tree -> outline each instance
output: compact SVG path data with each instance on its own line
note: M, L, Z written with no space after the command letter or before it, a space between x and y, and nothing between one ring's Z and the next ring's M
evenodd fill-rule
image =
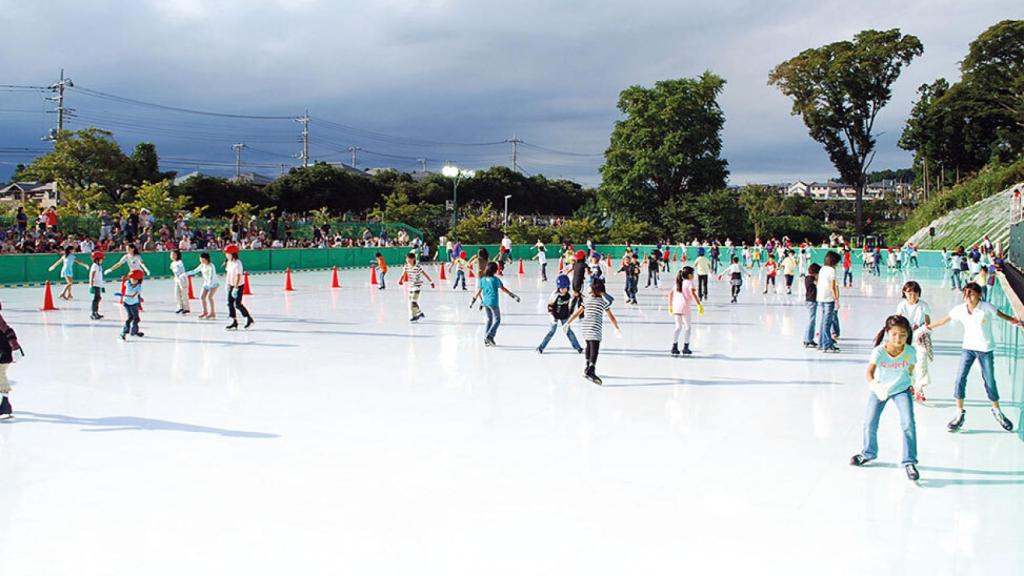
M95 184L82 188L58 182L58 189L60 193L60 204L58 208L59 217L80 217L92 215L96 209L109 200L99 185Z
M964 81L976 87L979 97L992 104L1007 121L1016 127L1017 131L1024 130L1024 20L1004 20L990 27L971 43L968 54L960 65Z
M727 175L727 162L720 157L722 145L721 132L724 122L724 115L717 101L726 81L709 71L697 78L659 81L650 89L639 86L629 87L620 94L618 108L626 117L615 124L602 168L602 184L598 192L602 205L616 215L650 221L666 203L691 197L713 190L724 188ZM664 227L674 227L676 222L657 222Z
M863 228L863 194L866 183L865 172L873 157L876 141L872 131L877 114L891 98L891 87L905 66L923 52L923 46L916 36L902 34L897 28L885 31L866 30L857 34L852 41L842 41L803 51L797 56L778 65L769 75L768 82L793 100L792 114L801 116L812 138L822 144L843 180L856 188L856 231L859 236Z
M770 233L773 227L771 223L772 219L782 213L784 203L783 194L768 186L758 185L747 185L742 188L739 195L739 202L744 208L753 227L755 238L764 238Z
M351 173L341 168L322 163L318 163L312 166L291 169L288 174L277 179L266 188L266 194L271 202L283 209L292 212L304 212L326 206L332 211L338 213L348 210L361 212L371 207L380 195L380 186L368 177Z
M159 159L155 146L150 143L143 142L137 144L132 154L129 158L131 163L132 175L136 184L140 184L144 182L159 182L163 180L172 179L176 172L161 172L159 169Z
M168 179L157 183L146 182L138 188L133 200L129 205L131 208L139 210L146 209L156 218L160 220L173 220L178 213L189 211L191 200L188 196L176 195L171 194L171 183Z
M54 150L35 159L22 173L22 177L42 181L60 181L79 189L86 189L95 185L116 204L130 196L134 173L131 162L114 140L110 132L93 128L72 132L60 132L54 144Z

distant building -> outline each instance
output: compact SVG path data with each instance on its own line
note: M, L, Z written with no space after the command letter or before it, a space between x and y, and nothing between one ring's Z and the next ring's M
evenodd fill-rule
M54 207L58 205L59 201L57 190L56 182L45 183L33 182L14 182L0 190L0 203L8 203L36 201L44 208Z
M230 178L230 182L245 183L251 184L259 188L263 188L273 182L275 178L252 172L242 173L237 177Z

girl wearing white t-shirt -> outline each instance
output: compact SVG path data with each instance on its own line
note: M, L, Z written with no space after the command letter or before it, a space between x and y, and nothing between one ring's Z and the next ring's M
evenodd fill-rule
M171 259L170 268L173 277L175 298L178 304L178 309L175 314L182 314L186 315L190 313L190 308L188 298L188 277L185 266L183 262L180 250L175 249L171 251L170 258Z
M202 304L203 312L198 318L212 320L216 318L215 305L214 297L219 286L217 273L215 268L211 261L209 253L200 253L200 264L194 269L188 272L188 276L194 276L201 275L203 282L201 295L200 299Z
M703 315L703 306L698 293L693 284L694 268L687 266L678 272L673 290L669 292L669 310L675 320L675 328L673 334L673 342L671 350L671 355L679 355L678 341L681 330L684 335L684 344L681 354L686 355L692 355L689 345L692 328L692 304L696 304L699 314Z
M981 365L982 377L988 397L991 403L994 419L1007 431L1012 431L1014 424L1001 412L994 368L994 356L995 342L992 329L993 319L999 318L1018 326L1024 324L1021 320L1003 313L989 303L981 300L981 287L971 281L963 289L964 304L954 307L947 316L936 322L925 325L930 330L943 326L953 320L960 322L964 328L961 361L955 385L954 392L957 414L947 425L948 432L956 432L961 428L965 419L964 401L967 377L975 360Z
M930 322L930 308L926 301L921 300L921 286L915 281L909 281L902 287L903 299L898 305L896 313L906 318L916 333L916 337L913 344L915 348L917 359L913 376L914 386L914 398L919 401L925 401L924 388L929 382L928 364L934 357L931 338L928 330L923 327Z
M837 283L835 266L839 261L839 254L831 250L825 254L824 264L819 272L817 282L817 295L816 299L819 308L820 324L820 350L831 353L837 353L841 350L836 346L834 340L838 335L838 316L836 311L839 300L839 292Z

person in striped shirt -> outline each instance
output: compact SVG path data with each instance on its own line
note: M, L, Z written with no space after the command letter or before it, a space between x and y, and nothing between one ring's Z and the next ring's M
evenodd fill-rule
M423 283L424 278L430 282L431 289L435 286L433 280L422 268L416 261L416 255L413 251L406 255L406 262L403 271L403 281L409 283L408 299L409 305L410 321L415 322L425 317L418 303ZM402 284L401 280L398 284Z
M592 281L589 295L585 297L581 306L577 308L564 327L568 331L570 324L582 316L582 333L586 342L585 354L587 362L584 375L587 379L596 384L601 385L602 381L596 374L596 363L602 338L603 319L606 314L617 332L620 330L617 320L610 308L614 299L606 293L604 279L597 278Z

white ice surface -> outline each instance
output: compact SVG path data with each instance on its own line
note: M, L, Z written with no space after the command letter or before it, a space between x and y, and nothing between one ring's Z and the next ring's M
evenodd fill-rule
M54 312L40 313L41 288L1 290L4 316L17 330L28 355L10 368L16 419L0 423L0 575L281 574L473 574L1020 574L1024 563L1024 442L999 428L987 409L977 367L971 377L966 429L956 436L945 432L961 329L939 331L928 406L916 406L922 481L914 486L899 467L900 435L894 406L882 416L879 462L859 470L846 463L861 448L868 342L896 305L902 278L858 279L842 297L843 354L826 356L800 347L806 312L800 296L761 296L758 284L748 284L738 305L727 305L728 281L713 282L706 315L697 319L691 359L668 356L672 326L661 291L641 289L640 307L625 306L619 278L610 283L624 337L618 340L608 328L598 366L604 388L582 379L583 362L559 332L543 356L533 350L547 329L544 302L554 281L541 285L529 264L525 275L505 279L522 303L505 299L497 349L482 347L482 313L468 307L469 292L426 289L422 299L426 320L411 326L394 270L383 293L367 286L368 270L343 271L341 290L329 289L329 272L295 273L296 292L284 294L282 275L252 276L255 329L228 334L222 292L216 323L175 316L169 280L146 281L142 340L118 341L120 313L108 291L100 323L88 320L88 294L79 284L74 301ZM996 367L1007 413L1017 423L1021 417L1004 345ZM954 302L953 293L922 272L925 296L938 316Z

